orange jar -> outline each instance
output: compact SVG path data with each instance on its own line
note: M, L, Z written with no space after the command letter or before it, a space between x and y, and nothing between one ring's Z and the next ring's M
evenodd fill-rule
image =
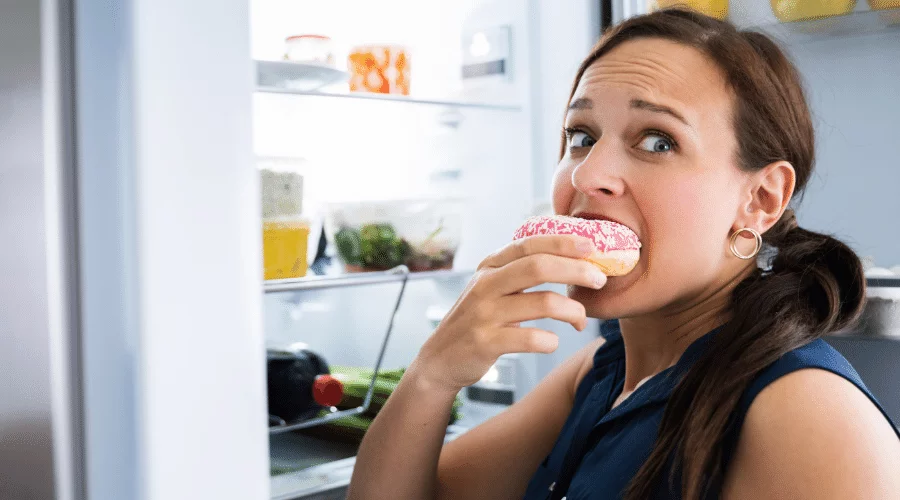
M677 6L686 6L703 14L720 19L724 19L728 13L728 0L650 0L649 3L650 10L657 10L663 8Z
M393 45L368 45L355 47L348 56L348 69L350 73L349 90L356 92L372 92L376 93L410 95L410 59L408 51L404 47Z
M849 14L855 8L856 0L770 0L771 7L776 17L783 22L788 22L819 19L824 18Z

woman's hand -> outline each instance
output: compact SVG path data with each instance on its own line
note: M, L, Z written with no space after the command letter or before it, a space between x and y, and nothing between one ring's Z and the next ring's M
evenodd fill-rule
M479 265L475 275L457 301L422 348L409 369L431 388L456 392L477 382L501 354L524 352L551 353L559 346L556 334L541 329L520 327L519 323L544 318L552 318L569 323L580 332L586 327L586 312L582 304L561 294L547 291L528 292L524 290L546 283L558 283L598 289L605 285L606 277L598 268L583 258L591 254L595 248L591 240L573 235L540 235L514 241L488 257Z

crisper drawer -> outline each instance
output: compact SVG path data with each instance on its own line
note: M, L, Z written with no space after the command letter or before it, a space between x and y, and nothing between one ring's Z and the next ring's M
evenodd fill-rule
M271 498L277 500L343 498L351 477L356 454L358 450L356 446L344 443L335 442L295 433L270 434L270 455L272 475L270 479Z
M358 446L321 439L292 432L270 435L270 455L273 472L281 472L270 477L271 495L272 500L291 500L302 499L307 500L344 499L352 474ZM487 420L506 410L507 406L472 401L464 397L460 420L455 424L448 426L445 438L445 443L454 439Z

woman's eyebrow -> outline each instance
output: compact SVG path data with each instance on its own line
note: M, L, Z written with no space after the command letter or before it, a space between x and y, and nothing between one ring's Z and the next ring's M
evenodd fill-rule
M589 109L593 109L593 102L588 98L583 97L576 99L569 104L568 110Z
M632 109L640 109L658 113L668 114L672 116L688 126L691 126L684 117L672 108L662 105L639 99L633 99L629 102Z
M677 119L686 125L690 127L690 123L679 113L670 107L654 103L641 99L632 99L630 103L631 109L637 109L646 110L651 112L667 114ZM593 109L593 101L586 97L581 97L572 101L568 107L568 111L579 110Z

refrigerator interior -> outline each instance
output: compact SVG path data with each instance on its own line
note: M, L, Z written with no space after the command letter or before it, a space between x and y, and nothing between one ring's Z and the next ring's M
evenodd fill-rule
M331 2L252 0L252 50L254 60L281 60L286 36L307 33L325 34L333 39L339 69L350 46L362 43L401 43L410 50L411 95L367 100L350 94L344 81L320 89L323 94L256 92L253 98L254 149L261 165L277 163L290 165L304 176L304 213L320 228L326 202L401 199L464 195L463 231L452 272L439 273L437 278L409 280L381 365L382 369L405 367L413 360L443 312L454 303L480 259L507 242L520 221L533 211L532 93L527 2L522 0L452 2L399 0L376 3L360 1ZM333 365L374 367L400 288L399 282L265 294L264 307L266 342L269 347L283 347L302 341ZM353 444L336 443L292 431L270 435L272 498L320 498L338 494L348 482L357 448ZM491 77L465 81L460 77L466 32L497 29L509 29L510 52L508 77ZM447 430L449 439L501 410L502 406L466 401L461 420ZM534 377L533 360L526 376Z

